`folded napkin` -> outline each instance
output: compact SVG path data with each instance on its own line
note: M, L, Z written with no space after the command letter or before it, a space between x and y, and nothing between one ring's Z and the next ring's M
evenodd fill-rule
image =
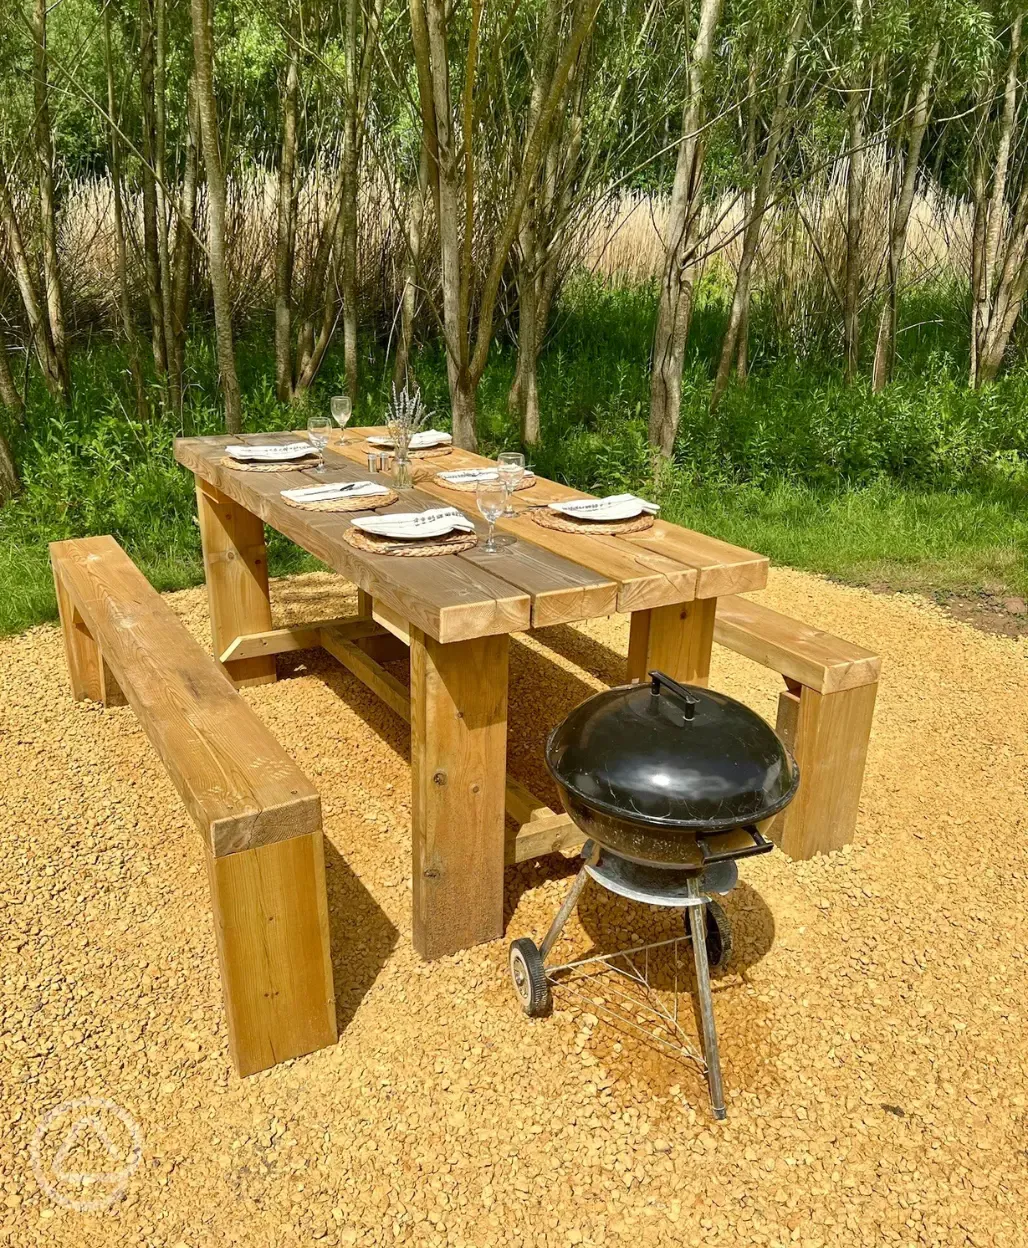
M443 431L427 430L412 435L408 445L410 450L423 449L444 445L450 445L452 441L452 435ZM391 436L377 435L367 438L368 444L376 446L391 447L395 445L395 439Z
M498 468L476 468L478 469L456 470L441 472L437 474L440 479L455 484L467 484L494 481L499 478ZM524 479L530 479L535 475L532 471L526 469L524 473Z
M599 499L584 499L550 503L548 508L567 514L576 514L587 515L618 509L620 505L638 504L640 511L655 515L660 511L659 506L628 492Z
M285 444L261 444L255 445L237 444L226 446L225 451L231 458L239 460L258 460L271 462L298 458L315 453L315 449L310 442L296 442Z
M326 501L338 498L374 496L389 494L387 487L379 483L368 481L358 481L356 482L340 482L304 488L280 491L282 496L292 502L307 502Z
M400 538L406 537L415 538L446 533L455 529L466 532L474 532L474 524L457 509L452 507L431 509L423 512L397 513L353 521L353 526L371 534Z

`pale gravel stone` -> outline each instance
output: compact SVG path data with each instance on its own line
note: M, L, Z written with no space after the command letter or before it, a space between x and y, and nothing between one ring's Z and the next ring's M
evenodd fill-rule
M880 651L885 664L855 846L835 856L797 865L776 854L742 865L743 884L728 900L738 953L714 988L730 1107L726 1125L711 1124L703 1084L690 1067L649 1051L559 994L553 1018L529 1022L514 1007L501 942L425 966L410 951L408 729L330 659L310 653L283 660L281 681L245 695L323 793L342 1036L338 1046L241 1082L230 1073L199 841L130 711L71 702L56 628L0 640L0 902L4 936L0 998L0 1245L117 1245L529 1245L1025 1245L1028 947L1028 706L1025 641L982 635L921 600L881 596L780 569L763 598L773 606ZM75 1096L110 1096L139 1120L147 1151L122 1203L105 1215L55 1208L38 1190L28 1163L34 1126L52 1106ZM566 709L620 674L628 634L622 618L522 639L512 647L510 769L540 794L549 794L540 755L544 733ZM509 936L543 932L566 888L568 868L559 857L508 872ZM668 921L587 891L565 949L664 930ZM345 613L353 599L334 577L315 574L274 585L278 622ZM772 717L779 679L734 656L717 652L712 682ZM169 598L189 627L207 642L205 600L199 589Z

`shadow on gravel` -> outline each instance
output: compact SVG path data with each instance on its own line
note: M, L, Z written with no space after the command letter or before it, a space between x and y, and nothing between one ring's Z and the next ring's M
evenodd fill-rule
M332 843L325 838L326 875L331 949L338 1030L342 1033L354 1016L361 1001L373 984L398 941L398 931L377 904Z

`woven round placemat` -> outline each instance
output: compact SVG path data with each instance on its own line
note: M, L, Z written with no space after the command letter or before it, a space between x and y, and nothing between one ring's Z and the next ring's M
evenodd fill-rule
M408 540L397 540L370 534L351 527L344 533L344 540L360 551L404 557L427 557L457 553L470 549L478 543L476 533L454 532L443 537Z
M310 511L343 513L375 510L380 507L389 505L397 501L398 495L390 489L387 493L376 495L361 495L309 502L296 502L284 497L283 502L292 507Z
M271 463L251 461L238 461L229 456L224 456L221 460L222 466L238 471L268 473L292 471L316 467L320 465L322 461L320 456L312 455L300 459Z
M457 492L476 492L482 482L455 483L444 479L440 474L436 474L434 478L435 482L447 489ZM528 478L523 478L516 487L516 491L522 491L533 487L536 480L535 476Z
M653 527L655 516L646 514L624 520L605 522L601 521L575 520L546 508L527 513L534 522L545 528L567 533L602 535L620 535L641 532Z

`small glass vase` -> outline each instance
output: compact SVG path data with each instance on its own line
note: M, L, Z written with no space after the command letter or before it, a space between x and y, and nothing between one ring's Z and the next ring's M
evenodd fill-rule
M412 470L408 452L405 448L396 447L394 459L394 483L397 489L407 489L412 488L413 484Z

